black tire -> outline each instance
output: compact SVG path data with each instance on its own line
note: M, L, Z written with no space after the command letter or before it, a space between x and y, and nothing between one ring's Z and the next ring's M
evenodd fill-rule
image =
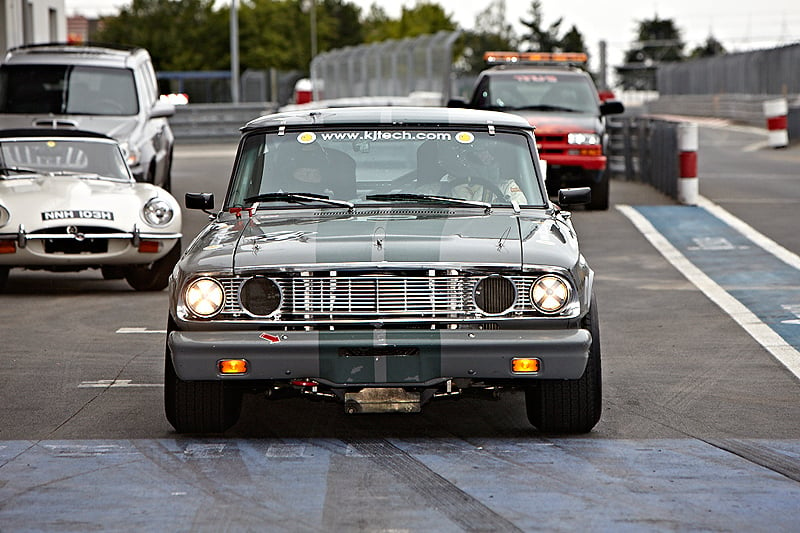
M181 244L179 240L168 253L160 259L152 263L144 265L133 265L126 267L124 276L129 285L134 289L138 291L160 291L167 287L170 275L181 254Z
M101 266L101 274L105 280L117 280L125 278L125 270L123 267L113 266Z
M582 376L575 380L544 380L525 390L527 416L531 424L544 433L561 434L588 433L600 420L602 408L602 382L600 336L596 302L593 295L590 310L583 322L583 327L590 331L592 338L587 364Z
M166 418L178 433L221 433L233 426L240 416L242 401L242 391L220 381L184 381L178 378L173 365L170 351L168 346L165 352L164 403Z
M9 277L10 268L8 267L0 267L0 291L4 290L8 279Z
M590 210L607 210L609 206L610 187L609 186L609 175L607 171L600 171L597 176L598 180L591 180L589 184L591 188L591 200L587 207Z
M171 182L172 178L171 174L172 168L173 153L171 149L166 161L164 174L161 186L165 191L170 192L171 190Z

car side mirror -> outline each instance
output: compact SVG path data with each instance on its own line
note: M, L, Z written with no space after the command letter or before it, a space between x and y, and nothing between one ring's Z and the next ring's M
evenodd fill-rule
M604 102L600 106L600 112L603 116L607 115L624 113L624 106L622 102L615 100L609 100Z
M187 209L192 209L201 210L208 213L214 208L214 193L193 193L189 192L185 194L185 205Z
M591 200L591 187L581 187L579 188L574 188L560 189L558 192L558 204L560 207L564 207L589 204Z
M151 110L150 115L151 118L167 118L173 116L175 113L175 109L174 105L170 103L165 101L159 100L154 105Z
M447 106L449 108L464 108L468 107L468 103L465 99L459 98L453 98L448 101Z

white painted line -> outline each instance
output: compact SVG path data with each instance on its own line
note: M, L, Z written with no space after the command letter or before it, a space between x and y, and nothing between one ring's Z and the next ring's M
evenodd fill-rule
M115 331L119 334L138 334L142 333L153 334L167 334L166 330L150 330L145 327L122 327Z
M617 209L625 215L651 244L682 274L712 301L725 312L793 374L800 380L800 353L753 313L693 264L676 248L642 215L630 206L618 204Z
M794 268L800 270L800 256L788 250L773 240L762 234L746 223L733 215L718 205L701 195L698 199L697 205L704 208L710 213L746 237L765 250Z
M132 383L132 380L126 379L103 379L105 380L88 381L84 381L79 384L77 388L130 388L153 387L163 387L163 384L156 383L152 384L144 383Z

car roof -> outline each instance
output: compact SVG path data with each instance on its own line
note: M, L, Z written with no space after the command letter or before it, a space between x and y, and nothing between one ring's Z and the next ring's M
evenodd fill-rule
M37 137L48 138L84 138L101 139L116 142L115 140L105 135L96 132L72 129L33 128L26 128L24 129L19 128L15 129L4 129L0 130L0 139L17 138L33 138Z
M403 125L411 127L461 126L470 127L492 126L509 127L530 130L534 128L524 119L514 114L491 111L437 107L413 107L388 106L384 107L348 107L290 111L277 113L260 117L251 121L240 129L244 133L260 129L288 126L308 127L317 126L397 126Z
M130 67L149 58L148 52L142 48L100 44L39 43L19 46L9 49L2 64L12 65L17 64L84 64L100 66Z

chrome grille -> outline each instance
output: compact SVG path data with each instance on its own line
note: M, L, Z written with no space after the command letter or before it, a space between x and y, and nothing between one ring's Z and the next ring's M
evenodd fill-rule
M337 276L326 272L308 276L285 276L265 274L276 282L282 292L282 301L279 311L269 318L282 321L369 319L368 318L441 319L478 318L486 315L477 308L474 297L475 286L487 275L442 275L438 276L414 275L365 275ZM531 314L533 309L528 296L530 287L538 276L537 274L518 276L506 276L515 286L517 298L505 314ZM237 316L247 315L239 301L239 290L247 277L221 279L225 292L225 304L221 314Z

